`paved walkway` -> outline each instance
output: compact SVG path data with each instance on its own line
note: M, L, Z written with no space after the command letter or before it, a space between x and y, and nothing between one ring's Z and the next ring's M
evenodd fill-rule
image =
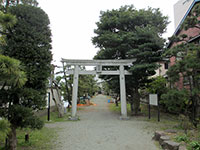
M56 143L57 147L56 150L157 150L156 146L155 146L153 141L151 140L153 133L147 130L147 122L140 121L132 119L128 121L122 121L118 119L120 115L109 111L108 106L107 100L106 96L99 95L91 100L98 106L89 106L77 112L80 117L81 121L69 122L61 122L53 124L48 124L49 127L57 127L62 129L58 132L59 136Z

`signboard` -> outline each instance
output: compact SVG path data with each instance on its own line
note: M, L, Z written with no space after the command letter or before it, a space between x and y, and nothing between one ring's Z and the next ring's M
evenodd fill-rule
M158 106L158 98L157 94L149 94L149 104L151 105Z

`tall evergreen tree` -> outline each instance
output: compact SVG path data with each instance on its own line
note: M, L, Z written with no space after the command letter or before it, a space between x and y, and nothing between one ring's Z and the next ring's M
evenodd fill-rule
M200 68L200 54L199 43L200 39L198 38L198 34L194 34L195 29L200 29L200 3L196 3L192 9L186 17L184 21L181 25L180 31L182 31L186 34L180 34L183 32L178 32L170 38L170 44L175 43L176 43L176 45L169 49L167 49L164 55L168 57L175 57L176 59L176 63L172 66L169 69L167 73L169 77L169 80L173 85L176 85L178 81L179 83L183 83L183 87L182 88L187 90L190 94L189 95L190 97L187 103L187 107L185 108L186 112L186 115L190 115L188 116L193 120L193 124L196 126L198 120L199 122L200 112L200 99L199 95L200 89L199 83L200 77L199 66ZM187 35L190 31L192 33L197 37L191 37ZM173 89L177 87L173 86ZM180 90L180 86L179 89L177 90Z
M1 111L0 116L6 117L11 124L11 133L9 136L9 143L12 150L16 149L16 128L21 127L42 128L42 122L34 115L33 111L41 109L45 107L46 103L45 97L46 93L47 78L50 76L52 55L50 50L51 48L51 32L49 26L49 20L47 14L41 9L37 7L26 5L16 5L18 6L13 6L8 9L8 12L13 15L16 16L17 22L14 26L6 29L5 43L3 44L1 43L2 54L8 56L12 57L21 61L24 66L24 69L26 73L27 81L23 87L11 91L11 93L4 99L8 101L3 104L5 106L8 102L12 104L5 111Z
M148 77L155 74L155 70L158 66L155 63L161 59L160 51L163 47L164 41L161 37L162 33L164 33L168 24L167 17L163 16L159 10L160 9L152 9L152 8L137 10L132 6L125 6L118 9L109 11L101 12L100 21L96 23L98 28L94 30L96 36L92 40L93 44L100 49L94 59L126 59L137 58L136 62L134 62L132 67L126 68L133 73L131 77L126 76L126 81L127 94L132 96L131 104L134 108L134 113L137 114L139 109L140 103L140 99L139 88L142 88L148 81ZM117 83L118 78L113 77L110 81ZM112 77L104 76L107 79ZM113 88L117 86L116 83ZM118 92L120 90L114 89Z
M7 9L11 6L15 6L21 4L28 5L37 6L38 4L37 0L0 0L0 10L4 12L7 12Z
M180 82L180 78L182 79L181 81L186 86L182 87L188 90L190 94L189 95L190 97L187 104L186 111L185 113L190 116L193 121L194 125L196 126L200 113L200 109L198 105L200 104L200 98L199 94L200 90L200 71L199 73L200 67L200 49L199 45L192 43L183 43L181 44L176 46L172 48L167 50L164 54L169 57L175 56L177 59L175 64L169 68L168 72L167 73L170 82L174 85L178 82ZM191 106L192 103L192 108Z

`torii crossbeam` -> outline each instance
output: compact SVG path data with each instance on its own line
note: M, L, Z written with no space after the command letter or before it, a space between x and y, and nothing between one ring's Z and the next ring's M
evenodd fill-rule
M72 116L71 120L76 120L78 119L77 114L77 102L78 88L78 84L79 74L85 74L96 75L94 74L103 75L119 75L120 79L120 90L121 110L121 114L120 119L124 120L128 119L127 112L126 92L125 81L125 75L131 75L131 73L125 70L124 71L124 66L131 66L134 61L135 63L136 59L115 60L88 60L68 59L63 59L63 57L61 61L63 64L63 66L67 66L66 65L70 66L74 66L74 69L72 70L66 70L66 73L69 74L73 74L73 84L72 103ZM96 66L96 70L90 71L85 70L81 70L80 71L79 66ZM111 70L105 70L107 71L102 70L103 65L104 66L119 66L119 70L109 71Z

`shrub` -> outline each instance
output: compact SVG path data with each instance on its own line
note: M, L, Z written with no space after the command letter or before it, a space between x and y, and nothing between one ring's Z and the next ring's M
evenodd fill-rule
M196 141L192 141L190 144L190 149L193 150L200 150L200 142Z
M172 89L167 92L167 93L162 95L161 98L160 104L163 104L165 108L168 111L172 113L173 113L177 114L182 113L186 111L186 107L189 101L189 95L187 90L182 90Z
M0 140L5 139L5 138L10 131L10 124L7 120L3 119L1 120L0 121L0 131L1 139Z
M182 142L182 141L186 143L189 141L189 140L186 134L182 135L180 135L175 138L177 142Z

